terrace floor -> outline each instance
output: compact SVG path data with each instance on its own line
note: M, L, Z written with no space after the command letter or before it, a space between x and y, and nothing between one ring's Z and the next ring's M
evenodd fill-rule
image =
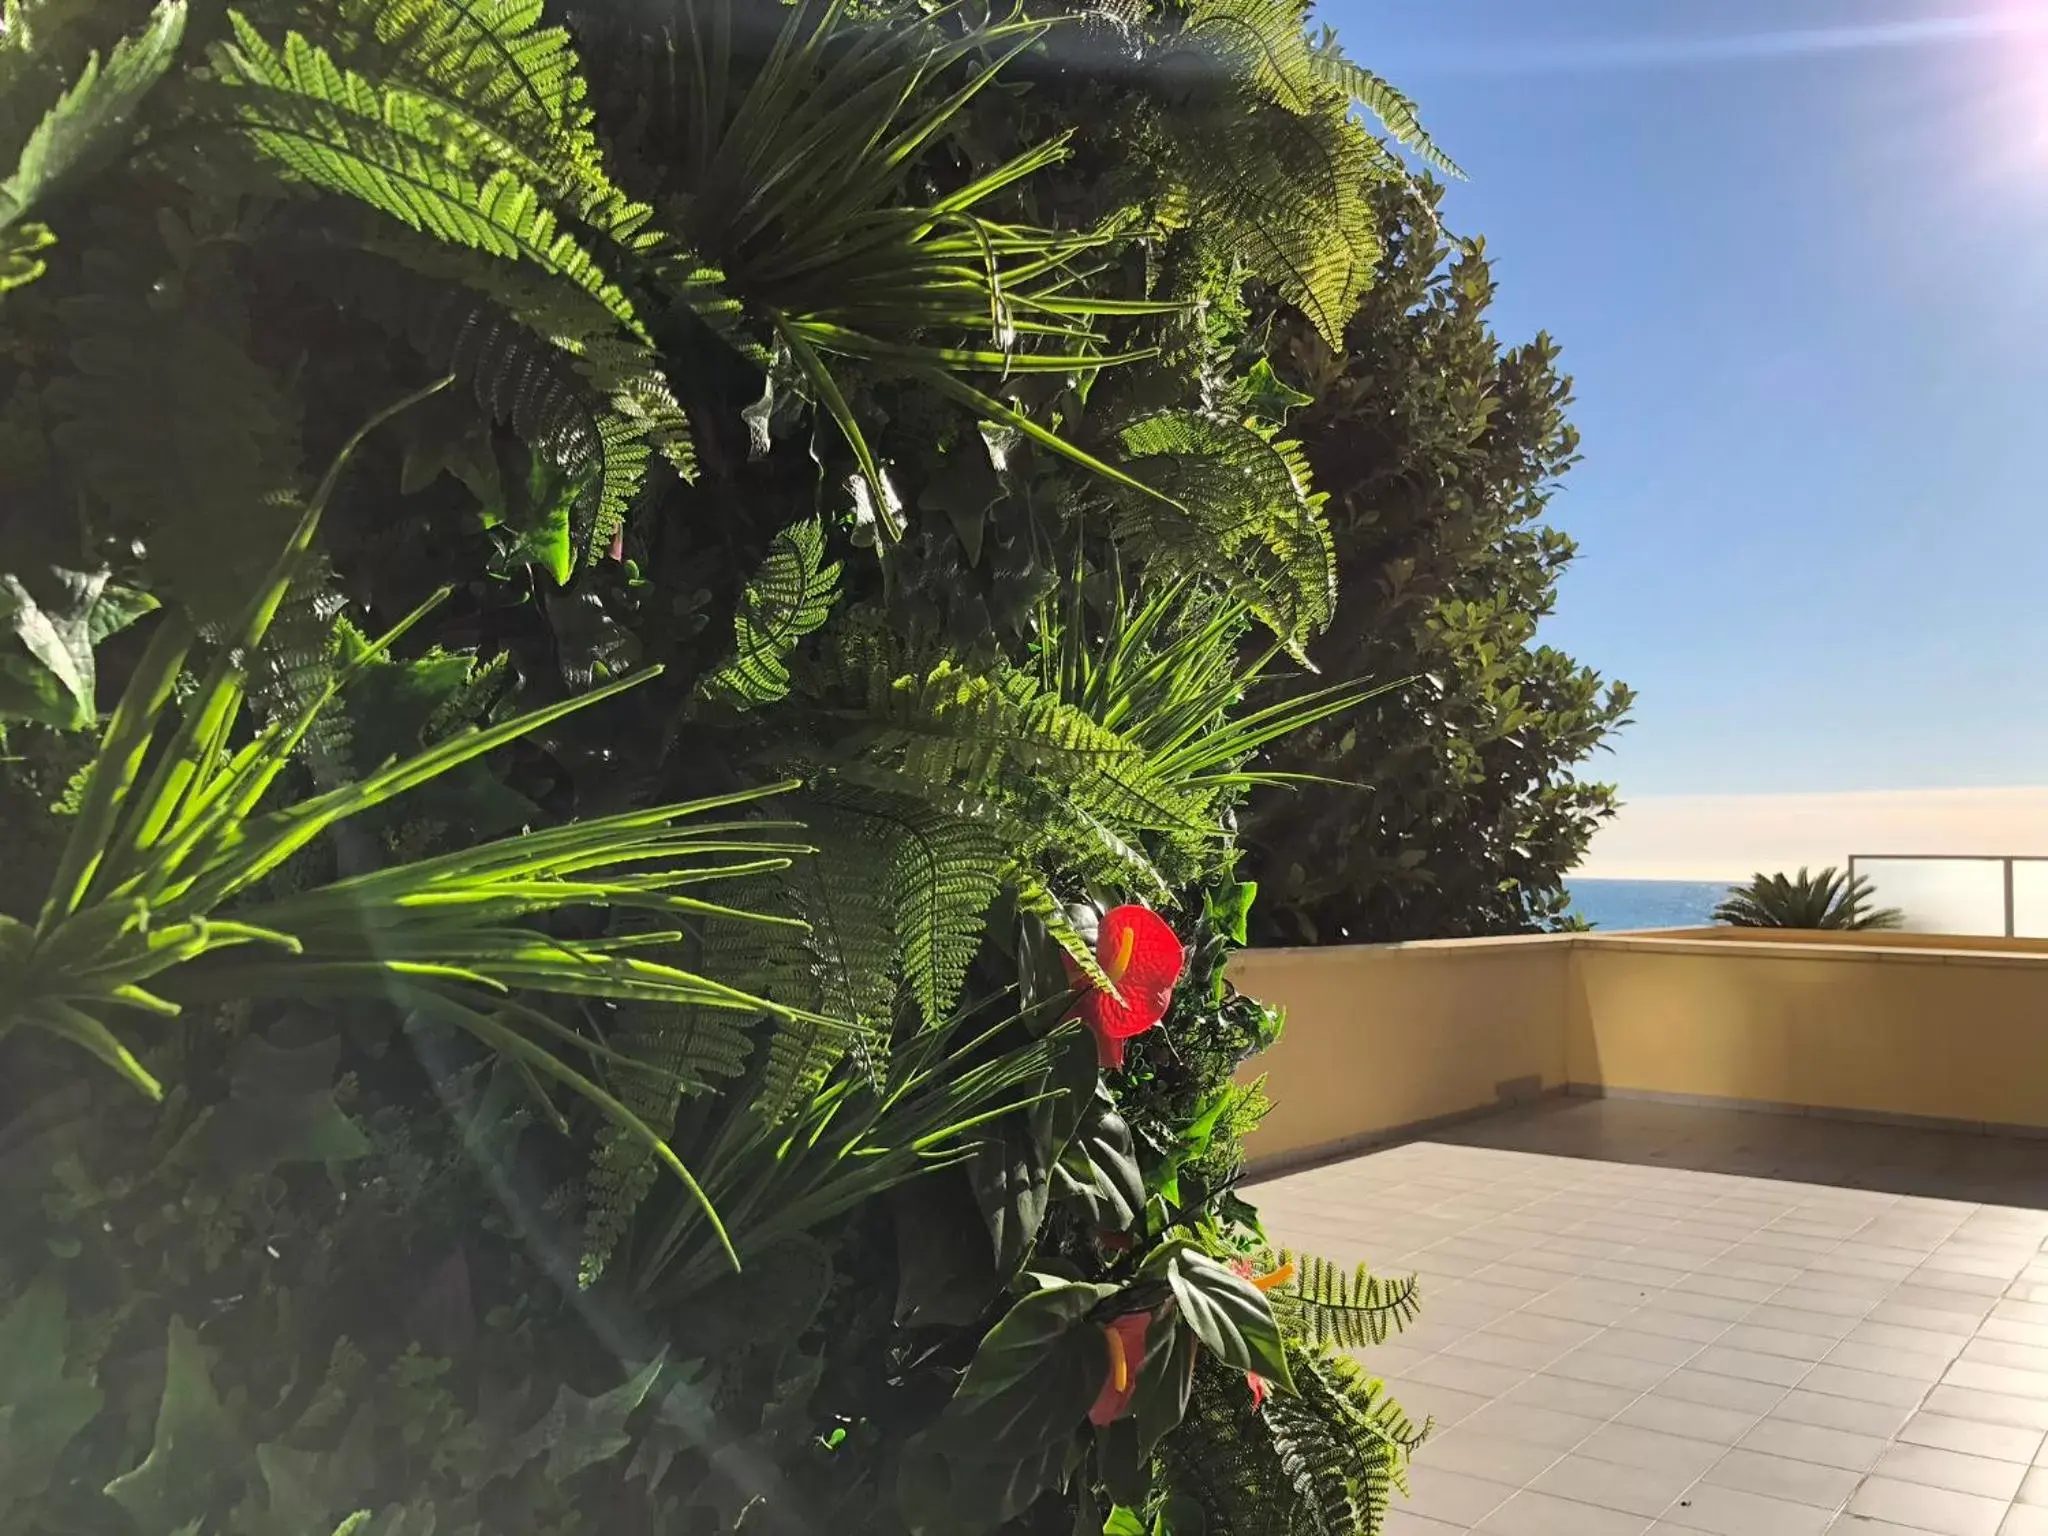
M1387 1536L1632 1536L1706 1532L1724 1536L2048 1536L2048 1143L1619 1100L1565 1100L1496 1116L1374 1153L1261 1183L1252 1193L1276 1242L1423 1278L1422 1318L1396 1341L1366 1354L1413 1416L1436 1419Z

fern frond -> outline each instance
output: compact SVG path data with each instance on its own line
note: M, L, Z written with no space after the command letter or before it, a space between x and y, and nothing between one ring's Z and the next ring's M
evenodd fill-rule
M1197 825L1196 810L1153 772L1144 755L1129 739L1098 724L1023 672L1000 666L983 672L948 659L923 672L890 678L880 673L871 678L868 717L872 748L900 756L900 770L914 782L984 794L1029 792L1036 786L1067 798L1127 832L1137 829L1186 829Z
M1260 1268L1271 1273L1292 1266L1292 1280L1268 1293L1275 1315L1287 1333L1315 1347L1351 1349L1381 1344L1416 1318L1419 1308L1418 1286L1415 1277L1391 1280L1372 1275L1362 1263L1350 1272L1320 1256L1284 1251L1261 1262Z
M1239 422L1183 411L1164 411L1125 425L1120 437L1137 470L1169 497L1124 497L1119 502L1122 531L1174 575L1208 575L1225 581L1243 603L1279 636L1296 647L1325 626L1334 610L1336 575L1334 543L1321 509L1324 497L1310 489L1306 462L1297 443L1270 440Z
M342 0L331 17L311 17L351 65L361 66L387 88L402 88L444 115L451 132L468 137L480 155L517 168L538 182L562 188L585 221L628 243L652 210L626 202L603 168L579 61L566 29L542 26L543 0Z
M690 427L652 351L627 337L599 304L541 274L397 231L365 240L360 248L313 251L300 264L302 272L347 306L412 344L432 367L454 373L493 419L505 424L572 481L590 484L573 518L572 539L585 561L601 556L644 484L653 453L687 479L695 470Z
M1115 984L1102 969L1093 945L1068 917L1064 905L1043 879L1027 867L1012 869L1010 877L1020 913L1035 917L1062 951L1095 986L1114 992Z
M115 44L103 70L97 54L91 55L73 83L42 116L20 147L13 172L0 185L0 233L23 221L27 213L59 191L63 183L80 175L118 151L131 139L141 103L171 64L183 34L187 13L186 0L161 0L144 30ZM18 258L22 248L19 240L11 244Z
M1242 112L1221 112L1176 137L1170 148L1197 227L1304 314L1333 348L1341 348L1343 332L1375 270L1383 252L1366 192L1370 184L1389 175L1386 156L1363 126L1338 107L1301 113L1264 105Z
M1349 1536L1377 1529L1377 1522L1368 1518L1359 1500L1352 1472L1363 1470L1347 1464L1346 1447L1333 1426L1316 1411L1304 1408L1291 1399L1279 1398L1267 1404L1261 1424L1295 1498L1287 1530L1312 1536Z
M260 653L259 668L251 685L251 697L268 721L289 721L301 715L332 684L337 664L346 665L342 650L349 660L369 650L370 640L341 617L344 600L334 587L331 572L323 558L309 556L278 609ZM345 710L318 710L298 747L316 781L323 789L359 776L351 759L351 733Z
M1298 1396L1274 1395L1256 1412L1241 1377L1206 1363L1199 1372L1184 1421L1162 1441L1159 1453L1168 1489L1200 1504L1211 1530L1276 1533L1292 1536L1378 1536L1392 1492L1405 1489L1408 1459L1428 1431L1418 1432L1379 1382L1347 1356L1289 1348L1289 1363Z
M1299 0L1198 0L1190 9L1179 36L1182 50L1193 44L1237 77L1249 81L1262 97L1292 113L1314 111L1322 92L1305 30L1306 6Z
M700 683L699 694L743 709L781 700L790 691L787 659L798 641L823 625L839 595L840 564L825 562L823 525L814 518L783 528L743 593L734 619L735 645L733 657Z
M1408 1460L1430 1432L1428 1424L1418 1431L1397 1403L1387 1396L1385 1385L1349 1356L1326 1353L1297 1358L1290 1354L1298 1396L1292 1399L1274 1398L1268 1409L1285 1405L1274 1422L1276 1444L1283 1436L1306 1464L1322 1474L1335 1467L1345 1479L1357 1518L1350 1530L1361 1534L1377 1532L1383 1524L1393 1491L1406 1492Z
M1421 124L1415 103L1383 78L1351 61L1342 51L1333 32L1326 29L1310 52L1310 66L1318 78L1372 113L1395 141L1439 171L1462 180L1466 176L1460 167L1436 145Z
M254 145L299 181L351 196L393 219L444 241L529 265L578 286L643 343L648 339L627 299L571 234L563 230L539 187L510 168L467 167L451 150L438 110L407 92L382 88L297 32L288 33L281 49L272 46L240 12L230 12L236 41L216 47L215 63L230 92L236 124Z
M882 829L861 818L838 818L821 806L822 814L805 814L817 850L790 883L796 910L810 926L801 951L818 1004L814 1011L848 1021L848 1028L833 1028L817 1022L778 1026L771 1040L754 1111L770 1125L784 1121L808 1103L834 1067L853 1049L871 1080L883 1080L896 993L896 940L887 903L876 898L875 875L890 851Z
M948 815L934 808L924 815L899 818L886 881L887 894L899 934L901 959L927 1027L937 1027L953 1010L981 941L987 912L1001 890L1006 848L998 830L988 820Z

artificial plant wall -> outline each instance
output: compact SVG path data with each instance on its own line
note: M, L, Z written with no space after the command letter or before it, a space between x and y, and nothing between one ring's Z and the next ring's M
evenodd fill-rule
M1410 1317L1414 1288L1271 1251L1235 1182L1263 1098L1235 1076L1280 1022L1224 978L1255 892L1236 876L1233 814L1270 742L1358 702L1370 678L1267 699L1334 611L1334 549L1253 309L1277 303L1334 344L1380 258L1370 188L1402 169L1353 108L1429 159L1410 105L1282 3L1018 8L709 0L545 9L539 0L319 0L314 5L13 1L0 40L0 444L7 887L0 903L0 1517L18 1531L245 1532L1371 1530L1419 1433L1347 1351Z

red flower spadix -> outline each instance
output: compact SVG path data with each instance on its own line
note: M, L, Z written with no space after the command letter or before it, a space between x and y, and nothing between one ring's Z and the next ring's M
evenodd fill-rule
M1115 987L1114 993L1095 985L1068 956L1062 956L1071 983L1081 989L1075 1012L1097 1038L1099 1064L1106 1069L1124 1066L1125 1041L1153 1028L1164 1015L1185 964L1184 947L1160 916L1139 905L1124 905L1111 910L1101 919L1096 946L1097 963Z
M1100 1427L1116 1420L1125 1412L1136 1389L1139 1372L1144 1362L1147 1332L1151 1318L1149 1313L1139 1312L1115 1317L1103 1329L1108 1359L1108 1367L1102 1387L1088 1414L1089 1423Z

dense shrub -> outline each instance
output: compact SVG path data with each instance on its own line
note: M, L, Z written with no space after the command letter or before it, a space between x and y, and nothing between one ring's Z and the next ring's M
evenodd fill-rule
M1339 570L1339 598L1331 626L1309 646L1325 676L1374 678L1387 686L1362 704L1277 742L1270 766L1308 779L1255 794L1242 819L1247 871L1261 883L1257 934L1265 943L1320 944L1530 932L1566 920L1563 881L1616 801L1612 787L1585 777L1583 765L1626 720L1634 695L1536 638L1576 546L1542 518L1551 494L1578 456L1578 436L1566 417L1571 391L1549 336L1504 349L1488 325L1495 286L1482 242L1447 237L1437 219L1438 188L1401 181L1376 188L1375 206L1388 246L1380 278L1347 324L1340 349L1285 312L1275 318L1275 370L1308 395L1287 420L1324 490Z

